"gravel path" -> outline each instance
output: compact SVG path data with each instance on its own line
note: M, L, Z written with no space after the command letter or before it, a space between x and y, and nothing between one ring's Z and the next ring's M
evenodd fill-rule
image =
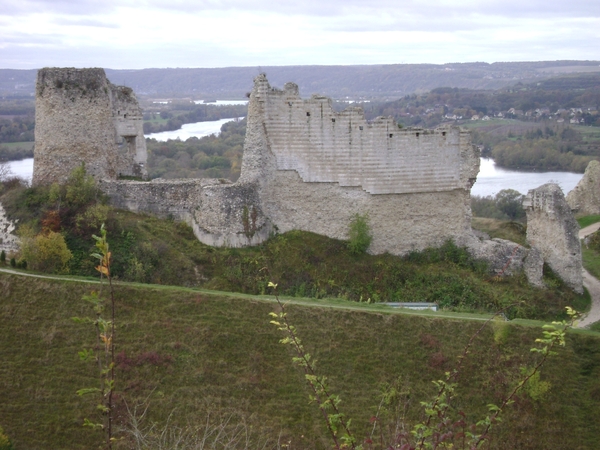
M578 322L578 327L583 328L588 326L600 320L600 281L591 275L587 270L583 269L583 284L589 291L591 298L591 304L590 311ZM579 231L579 238L582 239L588 235L600 229L600 221L584 228Z

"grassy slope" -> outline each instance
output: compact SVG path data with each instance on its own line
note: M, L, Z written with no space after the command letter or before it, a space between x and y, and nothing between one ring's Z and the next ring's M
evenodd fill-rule
M324 431L318 412L308 402L301 375L292 367L288 350L278 343L279 334L268 322L268 314L275 306L258 298L239 298L179 288L118 285L118 352L123 354L118 370L118 390L130 405L150 394L152 418L163 422L172 410L174 424L202 423L207 412L236 411L246 416L251 424L291 441L291 448L325 448ZM95 385L94 369L78 361L77 351L94 340L92 330L72 322L69 317L86 314L87 306L79 298L92 287L76 282L31 279L0 274L0 397L2 401L0 423L19 449L93 449L94 433L81 428L82 419L91 415L94 403L73 394L80 388ZM300 332L309 351L317 357L321 372L330 376L331 387L343 397L343 408L353 419L358 436L362 436L378 403L379 384L401 378L403 387L410 390L408 416L413 419L419 416L418 402L434 395L431 381L444 375L481 322L442 319L289 305L289 316ZM542 379L551 383L551 389L540 402L523 395L510 410L496 436L496 448L587 449L600 447L597 419L600 409L600 343L595 334L570 334L568 345L542 373ZM520 366L532 364L536 355L528 351L540 328L509 325L502 345L497 344L490 329L481 334L466 365L457 406L475 419L484 414L486 403L496 402L514 381Z

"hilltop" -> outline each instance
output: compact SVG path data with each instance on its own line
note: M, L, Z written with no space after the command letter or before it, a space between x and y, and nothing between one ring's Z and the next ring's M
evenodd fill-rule
M362 97L374 98L397 97L430 90L441 86L476 89L496 89L520 82L540 81L559 75L600 71L600 63L596 61L546 61L542 62L453 63L440 65L430 64L363 65L347 66L287 66L155 69L127 70L106 70L107 76L117 84L132 87L139 95L158 96L192 96L206 99L243 98L252 87L252 79L261 73L266 73L274 85L281 85L291 80L298 84L301 92L325 94L335 98L349 97L355 99ZM0 95L29 96L33 94L37 70L0 69Z

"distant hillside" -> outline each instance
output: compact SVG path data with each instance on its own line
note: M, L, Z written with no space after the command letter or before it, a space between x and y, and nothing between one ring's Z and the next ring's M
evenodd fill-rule
M600 71L600 63L596 61L550 61L545 62L457 63L440 65L426 64L371 65L349 66L275 66L253 67L153 69L133 70L117 70L107 69L107 76L113 83L132 87L139 95L160 96L191 96L210 99L241 98L251 89L253 78L261 72L266 73L272 85L281 87L287 81L298 83L302 95L308 96L316 92L337 98L362 96L372 98L399 97L417 92L428 91L437 87L451 87L475 89L496 89L520 82L525 83L571 73ZM0 95L33 95L36 70L22 70L0 69Z

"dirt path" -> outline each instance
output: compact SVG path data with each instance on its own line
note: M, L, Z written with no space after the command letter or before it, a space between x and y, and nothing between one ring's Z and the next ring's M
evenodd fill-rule
M600 221L596 223L592 224L582 229L580 229L579 234L579 238L582 239L586 237L588 235L600 229Z
M590 310L579 323L577 327L584 328L600 320L600 281L591 275L587 270L583 269L583 284L589 291L591 298L591 305ZM588 235L600 229L600 221L584 228L579 231L579 238L582 239Z

